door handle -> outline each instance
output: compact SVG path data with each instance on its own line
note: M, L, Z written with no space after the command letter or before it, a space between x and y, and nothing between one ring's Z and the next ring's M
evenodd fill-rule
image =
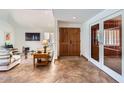
M101 41L99 41L99 45L103 45L105 44Z

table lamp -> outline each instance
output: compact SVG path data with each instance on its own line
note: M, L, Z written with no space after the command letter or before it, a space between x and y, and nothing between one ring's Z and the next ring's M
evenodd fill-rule
M46 49L48 46L48 40L46 39L45 38L42 42L43 47L44 49L44 53L46 53Z

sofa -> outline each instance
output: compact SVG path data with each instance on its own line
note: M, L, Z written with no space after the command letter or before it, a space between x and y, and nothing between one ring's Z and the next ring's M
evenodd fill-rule
M21 59L21 55L18 53L13 52L13 50L11 50L4 48L0 47L0 71L7 71L11 69L20 63Z

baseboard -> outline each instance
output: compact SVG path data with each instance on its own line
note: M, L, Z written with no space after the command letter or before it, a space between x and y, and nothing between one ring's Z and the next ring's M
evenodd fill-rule
M88 61L88 58L84 57L86 56L80 55L82 57L86 60Z

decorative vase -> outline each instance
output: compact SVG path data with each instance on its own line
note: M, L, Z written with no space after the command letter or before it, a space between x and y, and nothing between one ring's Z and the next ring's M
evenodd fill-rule
M44 53L46 53L47 46L44 46Z

